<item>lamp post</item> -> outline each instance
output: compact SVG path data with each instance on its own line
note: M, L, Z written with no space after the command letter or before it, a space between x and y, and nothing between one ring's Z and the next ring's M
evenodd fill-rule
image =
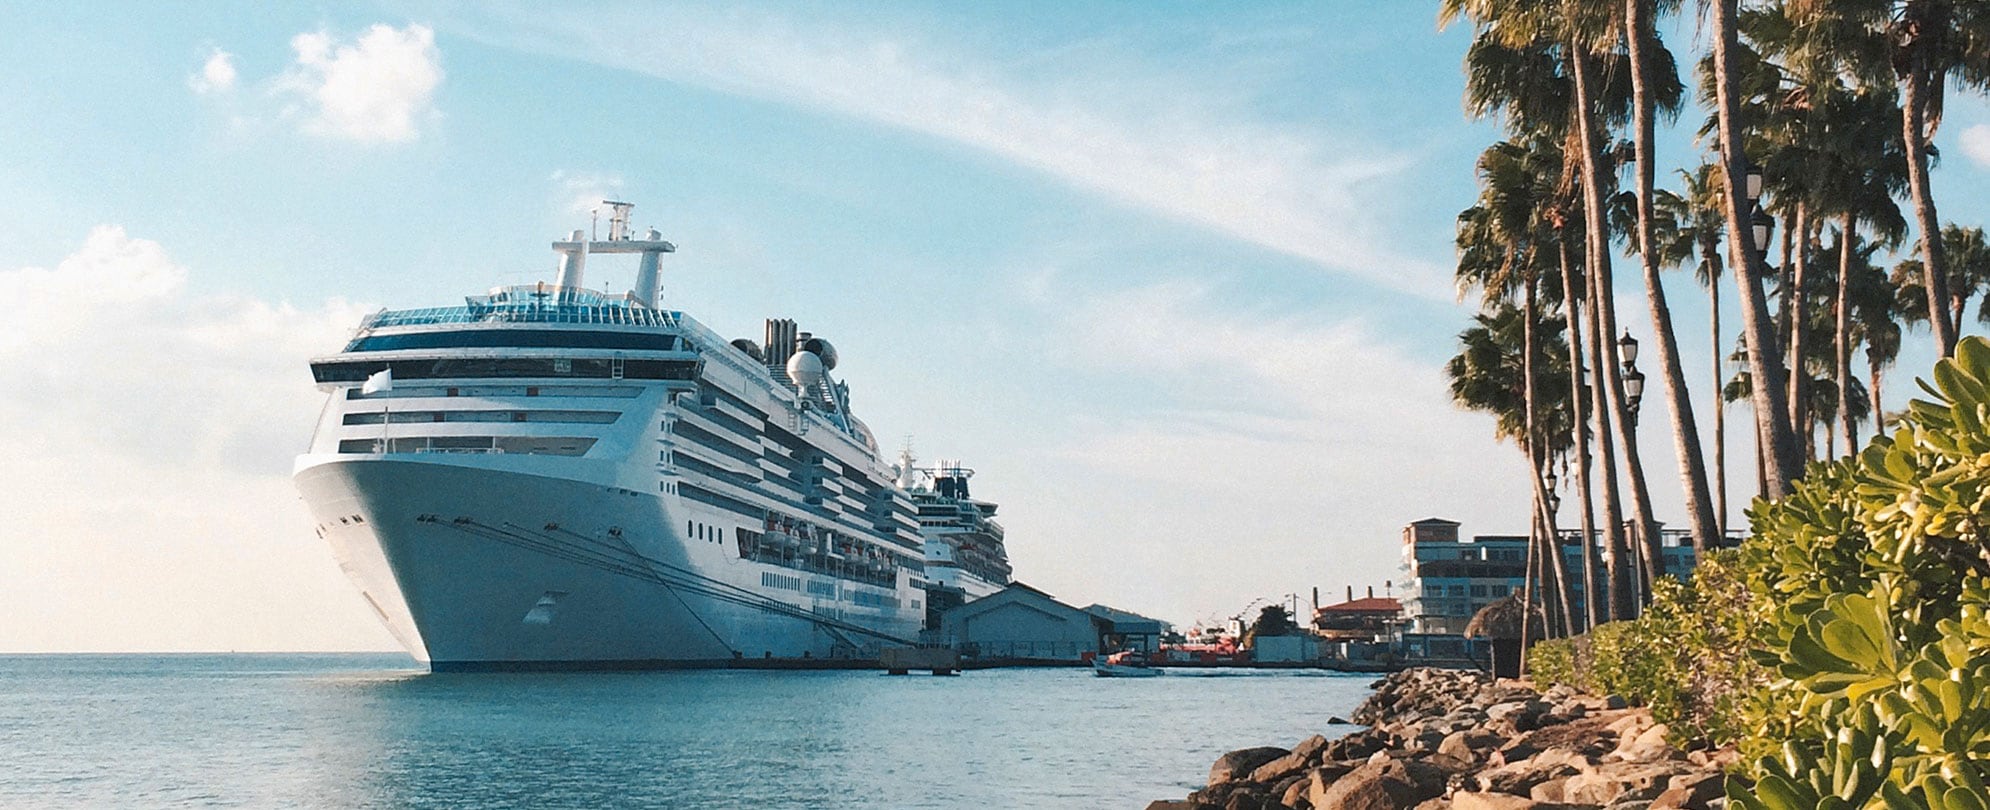
M1635 361L1638 355L1638 341L1627 331L1618 342L1620 359L1624 368L1622 378L1625 388L1625 405L1629 421L1632 427L1637 426L1638 414L1641 403L1645 375L1636 368Z
M1751 203L1761 198L1763 190L1764 175L1762 167L1750 160L1746 162L1744 170L1744 193Z

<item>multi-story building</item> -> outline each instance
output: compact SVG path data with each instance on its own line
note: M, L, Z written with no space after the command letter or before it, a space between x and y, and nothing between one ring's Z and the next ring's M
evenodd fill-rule
M1407 579L1402 605L1412 633L1459 634L1479 609L1525 587L1528 537L1521 535L1477 535L1465 540L1460 537L1458 522L1434 517L1408 524L1403 533L1402 553ZM1660 529L1660 545L1664 572L1683 578L1689 574L1696 562L1688 531ZM1580 613L1585 605L1580 529L1561 531L1559 548L1570 583L1572 609ZM1605 582L1603 540L1599 535L1594 560L1596 580Z

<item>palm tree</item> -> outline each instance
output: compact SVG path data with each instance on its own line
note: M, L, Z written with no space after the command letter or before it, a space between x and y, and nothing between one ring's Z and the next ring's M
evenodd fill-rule
M1971 299L1990 292L1990 244L1982 228L1950 224L1940 229L1940 251L1950 261L1946 292L1937 311L1960 327ZM1917 304L1926 300L1924 260L1909 258L1895 265L1892 278L1902 302ZM1916 306L1902 308L1901 314L1908 323L1928 323L1928 313ZM1985 296L1978 312L1978 323L1990 323L1990 296ZM1926 256L1926 247L1916 245L1919 252Z
M1654 242L1655 212L1655 119L1661 114L1676 119L1684 93L1672 55L1652 32L1652 17L1658 10L1653 0L1625 0L1624 31L1633 89L1636 223L1634 245L1639 257L1661 371L1672 416L1674 441L1696 553L1703 554L1717 542L1718 523L1710 496L1705 461L1660 272L1662 262ZM1647 546L1656 546L1655 532L1647 538ZM1656 552L1646 552L1653 563L1660 559Z
M1719 284L1723 269L1719 246L1725 224L1721 211L1719 168L1713 164L1703 164L1692 171L1680 170L1682 194L1660 189L1653 191L1658 217L1655 232L1655 253L1665 267L1676 267L1693 261L1696 280L1709 291L1711 367L1713 371L1713 494L1717 537L1725 540L1728 525L1725 454L1725 411L1723 361Z
M1535 396L1542 383L1538 331L1544 269L1552 267L1560 234L1555 222L1545 215L1560 194L1554 181L1563 157L1552 141L1537 137L1524 144L1506 140L1489 147L1479 160L1480 195L1476 205L1461 213L1458 220L1459 263L1457 273L1461 297L1479 292L1485 305L1506 304L1517 292L1521 300L1524 446L1532 475L1534 546L1547 549L1541 560L1555 562L1553 571L1543 568L1543 582L1554 588L1565 617L1570 602L1565 576L1560 576L1559 555L1553 556L1555 532L1544 475L1555 448L1540 425L1545 416ZM1524 598L1531 600L1531 586Z
M1883 372L1892 366L1901 346L1903 313L1917 311L1925 313L1919 306L1925 297L1913 301L1903 310L1899 295L1888 275L1870 262L1874 246L1868 245L1855 263L1848 293L1855 327L1867 358L1869 375L1868 390L1873 406L1872 415L1875 432L1883 434L1885 430L1882 389Z
M1598 265L1607 261L1608 230L1603 223L1599 142L1588 110L1594 76L1587 56L1600 30L1610 30L1592 19L1572 21L1567 14L1583 7L1572 2L1538 3L1527 0L1444 0L1440 10L1440 26L1464 17L1473 20L1477 35L1466 56L1468 108L1477 116L1502 117L1509 131L1555 136L1565 145L1562 177L1567 188L1581 188L1582 201L1563 210L1581 213L1584 223L1580 238L1564 240L1581 246L1589 279L1581 286L1565 283L1565 290L1586 289L1588 304L1567 303L1570 325L1578 308L1595 318L1597 309L1609 309L1609 295L1597 296L1595 289L1609 289L1607 266L1597 278ZM1598 353L1594 326L1590 348L1599 385L1594 388L1598 454L1603 477L1602 496L1608 552L1605 559L1614 583L1628 555L1617 492L1615 452L1609 425L1624 422L1614 351ZM1612 587L1612 617L1630 616L1629 589ZM1648 496L1634 486L1641 526L1651 527ZM1630 467L1634 485L1643 481L1634 459ZM1581 453L1578 463L1587 471L1589 456ZM1619 92L1613 97L1627 102L1629 93Z
M1919 239L1921 287L1939 355L1953 353L1961 319L1943 308L1951 299L1949 275L1953 271L1941 240L1926 238L1940 231L1929 175L1932 141L1941 119L1947 84L1952 83L1980 92L1990 86L1990 4L1980 0L1796 0L1788 4L1792 15L1808 29L1834 36L1830 45L1841 72L1860 78L1867 86L1896 85L1898 89L1899 121L1906 160L1906 180Z
M1775 498L1788 493L1801 472L1801 455L1791 423L1787 419L1787 401L1784 395L1784 370L1777 353L1759 348L1777 345L1763 283L1765 263L1752 247L1750 213L1742 184L1744 167L1741 72L1737 0L1711 0L1712 78L1724 214L1727 221L1727 240L1742 309L1747 344L1758 349L1747 353L1749 373L1758 384L1749 385L1760 440L1766 452L1761 476L1763 490Z

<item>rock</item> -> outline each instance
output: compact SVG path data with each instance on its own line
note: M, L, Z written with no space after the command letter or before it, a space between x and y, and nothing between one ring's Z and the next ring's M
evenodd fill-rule
M1474 729L1454 732L1443 739L1437 749L1439 753L1470 761L1476 761L1482 759L1484 755L1506 741L1504 737L1496 733L1481 729Z
M1617 710L1627 708L1628 704L1625 698L1615 694L1606 696L1601 699L1604 708L1612 710Z
M1615 753L1618 758L1632 762L1650 762L1662 760L1679 760L1685 758L1683 754L1671 746L1667 740L1669 728L1666 724L1654 724L1633 738L1627 738L1620 743Z
M1450 797L1453 810L1533 810L1539 806L1537 802L1520 796L1503 793L1461 792Z
M1580 770L1561 759L1542 756L1532 759L1522 760L1481 772L1475 777L1480 790L1518 795L1529 795L1532 788L1550 780L1567 778L1579 774Z
M1332 716L1326 721L1328 725L1334 726L1343 725L1351 725L1352 723L1346 719L1336 716Z
M1667 789L1654 799L1651 806L1656 810L1698 810L1709 807L1710 802L1724 797L1725 777L1718 771L1696 771L1672 776L1667 783Z
M1273 747L1256 747L1232 751L1223 755L1213 764L1206 785L1213 787L1245 776L1261 765L1289 754L1288 749Z
M1530 788L1528 794L1532 799L1542 802L1562 802L1565 798L1564 787L1569 777L1557 777L1542 782Z
M1300 773L1310 764L1317 760L1317 756L1326 746L1328 742L1322 735L1315 735L1298 744L1286 754L1263 764L1250 771L1248 780L1252 782L1265 783L1276 782L1288 776Z
M1156 800L1147 805L1146 810L1197 810L1196 803L1186 800Z
M1227 801L1222 806L1224 810L1266 810L1267 797L1253 786L1245 785L1232 793Z
M1387 759L1377 762L1373 761L1356 768L1328 785L1315 780L1309 799L1314 810L1398 810L1441 795L1445 789L1442 778L1433 781L1426 772L1420 779L1412 769L1429 767L1417 762Z
M1336 740L1330 741L1320 752L1321 760L1353 760L1364 759L1387 747L1387 741L1380 732L1372 729L1353 733Z
M1610 805L1621 801L1652 800L1666 789L1672 776L1682 772L1682 767L1667 763L1612 763L1598 766L1596 770L1571 777L1564 787L1565 801Z
M1306 799L1311 783L1311 776L1303 774L1289 777L1272 791L1272 795L1276 795L1281 806L1288 808L1297 808L1306 803Z

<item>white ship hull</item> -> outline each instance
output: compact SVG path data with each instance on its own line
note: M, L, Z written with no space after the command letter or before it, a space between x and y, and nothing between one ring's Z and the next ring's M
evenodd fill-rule
M526 471L534 459L496 455L404 454L389 455L313 454L298 459L296 483L343 567L397 638L419 659L440 670L684 667L754 664L794 665L875 658L882 637L913 638L920 624L916 607L866 609L806 592L771 591L763 586L767 571L818 580L789 568L744 559L730 540L690 538L678 531L690 509L668 496ZM811 613L837 617L837 625L810 620ZM875 629L877 636L851 632L851 624Z

